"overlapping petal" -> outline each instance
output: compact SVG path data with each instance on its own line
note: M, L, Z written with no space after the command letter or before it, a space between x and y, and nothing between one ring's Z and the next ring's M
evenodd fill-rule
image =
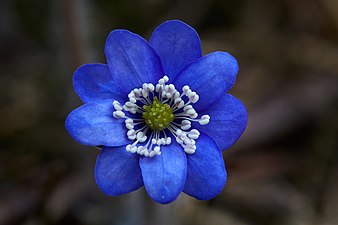
M148 42L138 35L126 30L113 30L108 37L105 46L105 52L109 68L112 74L114 81L119 87L121 95L126 95L135 88L140 88L144 82L156 83L164 74L160 60Z
M130 142L127 138L126 134L126 130L124 120L114 118L113 113L114 109L112 104L113 100L105 100L99 102L87 103L72 111L67 118L65 124L66 128L72 137L77 141L83 144L91 146L96 146L100 145L109 146L119 146L124 145Z
M184 188L184 192L189 195L194 197L200 200L208 200L213 198L221 192L226 182L227 174L225 168L223 159L222 154L215 142L211 138L206 135L202 133L196 141L196 146L197 148L195 153L187 156L187 167L188 165L186 183Z
M214 52L204 56L195 62L191 64L179 74L173 82L175 84L176 88L180 89L187 84L191 89L199 94L200 99L193 107L200 111L210 106L232 87L235 82L238 68L237 60L232 56L228 53L224 52Z
M179 72L185 67L192 62L196 60L202 56L202 53L200 39L195 29L184 23L178 20L174 20L165 22L160 25L154 30L150 39L150 44L159 56L161 60L165 73L170 79L174 79Z
M228 148L235 143L244 131L246 127L247 123L247 112L245 107L238 99L233 96L229 94L223 94L219 101L214 104L210 106L200 114L208 114L211 118L209 124L204 126L195 123L194 127L210 136L217 144L220 149L224 150Z
M150 197L155 201L164 204L174 201L177 197L182 191L186 180L187 164L186 154L184 152L182 148L177 142L173 141L169 146L161 146L161 150L162 154L151 158L147 157L140 157L140 165L142 173L144 184L147 192Z
M105 194L113 196L124 194L134 191L143 186L143 182L140 168L139 163L139 155L126 152L125 147L121 146L122 147L104 147L101 151L97 159L95 169L95 178L98 186Z
M114 99L120 102L124 102L126 100L126 96L121 94L116 83L113 81L112 76L107 65L105 64L86 64L81 66L74 72L73 79L73 85L76 92L82 101L86 103L91 102L99 101L107 99Z

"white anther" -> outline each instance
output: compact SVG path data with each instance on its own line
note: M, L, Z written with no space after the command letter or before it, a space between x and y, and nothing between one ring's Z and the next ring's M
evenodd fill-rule
M134 145L130 145L130 144L126 146L126 151L133 153L135 153L137 151L137 147Z
M148 90L148 84L146 83L145 82L142 86L143 90Z
M196 147L194 146L189 146L191 145L187 146L184 148L184 151L188 154L194 154L196 150Z
M169 84L168 87L169 87L168 91L173 92L175 90L175 86L173 84Z
M134 145L133 145L130 150L131 153L135 153L137 151L137 147Z
M142 91L142 96L145 98L149 97L148 96L148 91L144 89Z
M144 152L144 156L147 157L149 156L149 151L148 150Z
M144 148L144 146L138 146L137 149L137 153L140 154L140 153Z
M192 93L192 90L190 89L188 89L185 94L188 98Z
M153 151L152 150L149 154L149 157L154 157L156 153Z
M149 150L145 148L141 148L143 149L139 152L138 153L139 155L144 156L145 156L145 153Z
M184 144L188 145L192 145L194 144L190 141L193 140L189 138L185 138L183 142L184 142Z
M113 103L113 107L114 105L115 110L120 111L123 109L121 105L118 101L114 100Z
M187 97L191 98L195 96L196 94L196 92L192 91L188 91L187 93Z
M193 129L188 133L188 137L192 139L198 139L198 138L200 134L200 132L198 130L194 129Z
M129 130L128 129L127 135L130 136L128 135L133 135L135 132L135 130L133 129Z
M156 144L157 143L157 139L153 138L152 140L152 144Z
M163 85L165 82L163 78L161 78L158 82L158 84Z
M175 100L179 98L180 97L180 93L177 91L176 91L173 96L173 97Z
M195 113L194 114L190 116L190 117L194 119L198 117L198 115L199 114Z
M172 95L170 93L166 93L165 97L167 98L171 98Z
M138 140L139 140L144 137L144 133L142 132L138 132L136 136Z
M199 121L199 124L204 125L208 124L210 121L210 116L208 115L203 115Z
M163 78L164 82L168 83L167 82L169 81L169 77L168 76L164 76Z
M125 125L128 130L135 128L134 127L134 125L129 123L128 123L126 124Z
M166 145L169 145L171 142L171 137L167 137L166 140Z
M133 90L135 97L140 97L141 95L142 88L141 90L136 88Z
M146 141L147 140L147 136L143 136L139 141L142 143Z
M159 144L164 145L166 144L166 142L165 138L162 138L160 139L161 143Z
M148 90L151 92L153 92L155 88L153 84L149 83L148 84Z
M187 130L191 128L191 122L188 120L182 120L181 125L180 129L181 128L183 130Z
M188 85L185 85L182 89L182 90L184 93L188 91L190 88Z
M134 98L135 96L134 92L132 91L128 94L128 98Z
M125 107L126 106L129 108L135 107L137 105L129 101L125 103Z
M184 112L186 112L194 107L190 106L192 105L188 105L183 108Z
M162 143L161 139L157 139L156 143L157 145L161 145Z
M177 137L176 138L176 142L180 144L183 144L183 140L181 138Z
M204 115L200 118L203 119L210 119L210 116L208 115Z
M198 102L199 98L199 95L195 94L197 95L195 95L191 98L189 100L193 103L194 103Z
M160 147L159 146L155 146L157 147L154 147L153 153L154 152L159 155L160 151Z
M179 97L175 99L174 102L176 104L182 101L183 100Z
M125 113L121 111L114 111L113 114L114 117L117 118L125 118Z
M132 98L129 98L129 101L132 103L136 103L136 99L134 97L130 97Z
M193 115L197 112L192 108L190 109L186 112L188 115Z
M131 118L127 118L125 121L126 125L128 123L133 123L133 120Z
M130 140L135 140L136 139L136 135L135 134L133 135L129 135L128 138Z
M177 105L177 109L178 107L179 109L183 107L184 105L184 101L179 101L181 102Z
M161 88L161 85L160 84L156 84L156 90L155 88L156 92L159 92Z

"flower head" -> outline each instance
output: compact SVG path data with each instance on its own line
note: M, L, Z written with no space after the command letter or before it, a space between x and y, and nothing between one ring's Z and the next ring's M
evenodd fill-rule
M144 185L149 197L160 203L168 203L176 199L182 191L189 195L201 200L211 199L220 193L225 185L227 176L221 150L225 150L235 143L245 129L247 121L246 109L239 100L226 92L234 85L238 69L237 60L227 52L215 52L202 56L200 40L195 30L181 21L174 20L165 22L155 29L149 42L138 35L125 30L114 30L108 36L105 47L107 64L87 64L80 67L74 73L73 82L75 91L85 104L70 113L65 124L68 131L75 140L88 146L103 146L96 163L95 172L96 181L101 190L108 195L121 195L138 189Z

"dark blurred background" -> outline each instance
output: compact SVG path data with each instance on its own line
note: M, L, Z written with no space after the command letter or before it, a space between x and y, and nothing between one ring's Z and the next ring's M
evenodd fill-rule
M49 225L67 224L80 225L112 224L123 225L187 224L192 225L338 225L338 77L338 0L239 0L235 1L209 0L186 0L182 1L156 0L0 0L0 195L0 224ZM217 50L228 51L238 59L240 67L237 83L230 92L240 99L247 107L249 115L248 127L240 140L224 154L229 176L227 185L222 194L213 200L201 202L182 194L174 203L163 206L150 201L143 188L133 193L119 197L109 197L102 194L95 184L93 170L99 150L81 145L72 140L64 128L64 120L70 111L81 104L72 87L72 73L80 64L98 62L105 63L103 48L108 33L115 28L125 28L148 38L155 27L167 19L181 19L197 29L202 40L204 54Z

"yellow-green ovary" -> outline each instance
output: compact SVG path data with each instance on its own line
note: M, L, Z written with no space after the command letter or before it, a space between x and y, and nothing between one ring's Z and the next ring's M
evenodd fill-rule
M161 103L155 96L153 103L150 105L144 105L143 107L145 111L142 116L143 119L145 119L145 123L153 130L163 130L168 127L171 122L173 121L174 117L172 110L168 104L165 104Z

